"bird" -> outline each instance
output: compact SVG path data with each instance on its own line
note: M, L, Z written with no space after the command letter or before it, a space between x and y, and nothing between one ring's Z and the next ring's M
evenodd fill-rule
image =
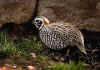
M41 40L46 46L46 47L54 50L58 50L63 49L69 46L72 48L74 48L74 47L79 49L83 54L87 54L84 43L84 38L82 32L77 28L69 23L59 22L50 22L49 19L43 16L38 16L34 19L33 24L35 25L39 32L39 36Z

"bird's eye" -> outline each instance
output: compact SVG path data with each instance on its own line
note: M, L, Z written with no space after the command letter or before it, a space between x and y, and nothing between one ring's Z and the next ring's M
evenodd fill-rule
M42 21L38 21L38 26L40 27L42 25Z
M38 23L40 21L38 20L34 21Z

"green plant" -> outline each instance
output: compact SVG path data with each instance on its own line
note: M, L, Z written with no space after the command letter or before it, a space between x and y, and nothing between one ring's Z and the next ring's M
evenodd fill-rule
M36 59L38 61L36 62L42 63L46 63L48 61L48 57L46 56L38 55Z
M85 68L82 62L80 62L77 64L73 62L69 64L63 63L57 63L55 64L50 66L46 69L44 70L85 70Z
M22 39L21 40L21 41L16 43L16 47L18 50L23 52L22 55L27 56L29 56L29 53L36 52L34 53L39 53L43 48L42 49L42 45L40 41L36 41L38 40L34 37L31 38L33 39L24 39L26 38Z
M20 53L16 47L15 46L14 42L11 40L10 39L7 35L6 33L2 32L0 34L0 53L3 53L1 54L0 55L5 54L7 56L11 56L20 55Z
M40 41L37 41L36 37L32 37L32 39L27 39L29 38L25 39L26 38L19 40L17 41L19 42L15 42L12 40L10 38L6 33L2 32L0 34L0 52L1 54L0 55L4 55L5 54L7 56L27 56L25 57L30 56L29 53L34 52L40 52L42 49L42 45Z

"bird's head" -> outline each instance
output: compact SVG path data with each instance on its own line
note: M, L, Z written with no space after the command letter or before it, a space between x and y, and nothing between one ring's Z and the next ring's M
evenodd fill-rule
M41 17L36 17L33 22L33 23L36 27L36 28L40 30L44 25L48 25L49 24L49 20L45 17L43 16L39 16Z

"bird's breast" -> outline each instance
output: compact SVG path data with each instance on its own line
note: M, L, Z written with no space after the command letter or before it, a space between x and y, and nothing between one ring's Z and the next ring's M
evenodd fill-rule
M49 48L54 49L59 49L67 47L66 46L65 42L61 40L61 36L60 38L57 33L50 31L40 31L40 38L45 45Z

